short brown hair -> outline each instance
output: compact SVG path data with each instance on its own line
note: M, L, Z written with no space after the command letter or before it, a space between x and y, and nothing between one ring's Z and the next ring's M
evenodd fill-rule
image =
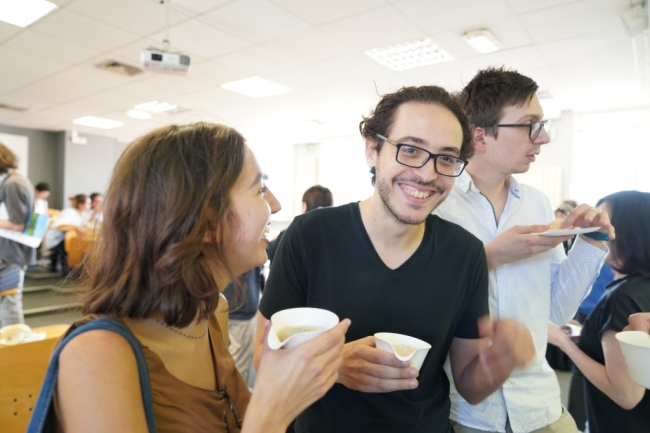
M244 138L235 130L222 125L202 123L181 126L173 125L157 129L135 140L125 151L117 163L107 192L103 223L96 246L89 255L83 285L88 287L84 295L83 313L114 315L118 317L145 318L160 311L169 326L185 327L193 321L210 317L216 311L220 290L215 279L216 272L225 272L234 277L224 250L224 228L231 223L232 214L230 193L242 170L247 152ZM206 232L212 232L212 243L206 245L204 238Z
M8 148L4 144L0 143L0 174L6 173L11 169L16 169L18 165L18 159L16 155Z
M395 114L401 105L407 103L433 104L446 108L453 113L459 122L462 130L463 138L460 151L461 158L469 158L473 153L473 148L471 144L471 131L467 117L458 101L443 88L436 86L421 86L419 87L403 87L396 92L383 95L380 101L369 116L364 116L359 125L360 134L365 138L372 138L376 143L377 153L381 150L384 141L377 139L376 134L388 137L395 119ZM375 168L371 169L373 186L375 183Z
M84 204L88 201L88 196L84 194L78 194L74 196L69 198L72 204L73 208L78 209L80 205Z
M315 185L306 190L302 197L302 202L306 204L306 212L322 207L330 207L333 203L333 199L331 191L327 188L319 185Z
M493 128L501 118L505 107L514 105L519 106L530 101L538 90L538 85L534 80L521 74L514 70L507 70L503 67L491 67L479 71L457 96L468 118L472 128L477 127L482 127L486 129L486 133L497 138L497 128Z

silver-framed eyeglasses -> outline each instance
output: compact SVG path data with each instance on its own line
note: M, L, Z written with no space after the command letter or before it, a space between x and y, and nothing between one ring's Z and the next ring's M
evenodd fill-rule
M376 137L397 147L396 157L396 161L401 164L409 167L418 168L423 167L429 160L434 159L434 168L437 173L444 176L453 177L459 177L468 163L469 162L461 158L443 154L434 154L426 150L413 145L395 142L379 134L375 134Z
M498 124L494 127L525 127L529 128L529 137L531 140L535 140L541 132L542 128L548 130L549 126L550 128L551 120L547 120L537 121L539 122L516 124Z

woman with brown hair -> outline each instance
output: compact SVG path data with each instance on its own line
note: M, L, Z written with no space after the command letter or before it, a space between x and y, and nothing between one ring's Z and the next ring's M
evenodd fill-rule
M243 137L233 129L221 125L200 123L159 128L134 141L125 151L115 168L106 197L103 223L95 249L89 254L84 281L83 320L74 324L71 330L101 316L116 319L133 333L143 348L149 373L157 431L240 432L284 432L290 421L333 386L341 361L340 357L349 320L344 320L332 330L292 349L273 351L265 347L252 397L226 348L215 314L221 292L234 277L266 261L266 229L271 214L278 211L281 206L264 184L264 176ZM96 330L77 335L61 350L59 372L54 399L55 415L52 420L60 432L147 432L147 424L134 352L124 338L110 331Z

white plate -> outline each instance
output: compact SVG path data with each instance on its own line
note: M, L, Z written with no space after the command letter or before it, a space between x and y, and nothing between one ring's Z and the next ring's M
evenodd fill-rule
M538 233L538 235L543 236L557 236L574 235L588 233L596 231L600 228L598 227L588 227L584 228L571 229L557 230L552 230L541 233Z

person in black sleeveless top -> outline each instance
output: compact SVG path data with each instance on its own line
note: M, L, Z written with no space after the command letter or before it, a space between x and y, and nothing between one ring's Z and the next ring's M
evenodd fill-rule
M650 194L636 191L623 191L608 196L601 200L601 208L609 213L611 221L616 229L616 239L609 241L610 253L606 260L615 271L615 281L609 284L604 295L585 321L578 346L571 342L564 332L555 325L549 324L549 342L556 345L567 354L584 375L587 417L590 433L621 433L650 431L650 396L645 389L632 381L619 345L614 336L628 326L628 317L633 314L650 311L650 216Z

